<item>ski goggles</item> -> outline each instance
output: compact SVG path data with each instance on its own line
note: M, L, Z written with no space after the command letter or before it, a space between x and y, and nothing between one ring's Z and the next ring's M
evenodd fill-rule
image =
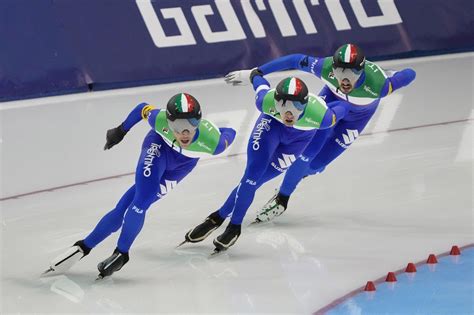
M284 113L289 112L295 117L299 117L302 112L303 112L305 108L307 103L302 103L298 101L285 100L281 99L279 100L275 100L275 107L278 112L283 116Z
M351 68L345 68L340 67L336 68L333 68L333 73L335 78L340 82L345 79L349 80L350 81L352 85L354 85L361 75L363 71L363 69L359 70Z
M187 130L189 132L195 131L198 127L200 120L195 118L190 118L186 119L183 118L179 119L175 119L174 121L168 120L168 124L171 130L177 133L181 133Z

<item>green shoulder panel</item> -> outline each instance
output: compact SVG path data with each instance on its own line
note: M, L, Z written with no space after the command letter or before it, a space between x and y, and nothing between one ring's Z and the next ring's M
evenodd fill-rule
M323 99L314 95L310 93L309 95L308 104L305 109L304 114L296 123L293 127L294 128L302 130L310 130L319 128L324 117L328 109ZM280 113L276 110L274 101L274 97L275 89L270 89L267 93L264 98L262 106L262 112L274 118L283 124Z
M191 144L186 150L200 152L208 153L212 155L215 151L218 145L220 138L221 133L219 129L211 122L207 120L202 119L199 125L199 135L197 139L193 142Z
M305 130L319 129L324 118L328 108L324 100L312 94L309 94L308 104L307 105L303 116L299 119L295 125L295 128Z
M199 125L199 134L198 138L193 141L186 149L182 149L182 154L189 156L195 156L192 154L186 154L189 153L206 153L212 155L215 151L218 145L220 138L221 133L217 127L211 122L207 120L202 119ZM167 120L165 111L160 111L156 117L155 126L155 131L163 137L163 138L170 146L179 147L174 136L172 131L169 128Z
M262 112L268 115L275 117L275 118L279 118L280 116L279 112L276 110L274 100L275 89L270 89L266 94L263 101L262 106Z
M362 85L351 92L349 96L355 97L374 98L380 98L383 87L385 84L387 77L384 71L377 65L369 61L366 61L365 68L365 79Z
M339 90L339 84L336 78L334 77L332 69L332 57L326 57L324 60L321 76L322 79L331 90L335 94L341 98L345 99L354 104L359 105L364 105L371 104L376 99L380 98L383 87L385 85L387 77L383 69L374 63L367 60L364 68L365 74L365 79L362 85L352 91L347 96Z
M172 131L169 128L166 116L166 111L164 110L160 110L160 111L156 117L155 124L155 131L163 137L168 142L172 143L176 140L174 136Z

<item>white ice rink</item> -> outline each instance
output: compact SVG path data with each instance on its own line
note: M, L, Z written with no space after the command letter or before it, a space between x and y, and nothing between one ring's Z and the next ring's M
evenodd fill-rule
M417 81L384 100L372 122L354 145L321 174L304 179L290 200L288 211L272 223L248 227L258 208L266 202L280 182L280 177L261 188L247 214L240 239L227 253L211 258L212 238L220 234L226 224L202 243L175 248L184 238L184 234L222 204L241 176L245 165L243 150L252 122L242 119L254 116L251 87L227 87L219 80L210 80L200 83L168 85L166 94L161 87L150 87L58 97L0 104L1 132L1 288L0 313L263 313L310 314L365 283L406 266L407 262L425 260L428 254L446 252L453 245L463 246L474 243L473 198L473 53L458 55L385 62L380 65L389 68L413 67L417 72ZM101 151L107 129L117 125L139 101L165 100L188 85L190 92L200 99L206 116L220 125L237 126L240 132L232 156L201 161L197 168L165 199L153 205L148 212L144 228L132 247L129 263L111 278L96 283L97 263L112 254L118 234L114 234L64 276L44 278L38 277L48 266L49 260L87 234L133 182L133 176L127 175L97 181L93 180L132 172L147 126L138 127L117 147L107 152ZM231 108L221 96L231 92L242 104L241 109ZM91 182L32 194L28 193L87 181ZM317 80L307 79L312 83L310 90L316 91L322 86ZM217 94L207 93L206 86L219 86ZM37 136L36 127L39 134L49 132L51 136ZM276 82L286 74L271 77ZM68 123L77 125L69 131Z

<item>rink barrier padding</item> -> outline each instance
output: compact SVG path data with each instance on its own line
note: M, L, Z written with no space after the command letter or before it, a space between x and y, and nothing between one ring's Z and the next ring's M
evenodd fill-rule
M465 9L471 6L471 0L459 0L454 3L442 0L399 1L393 0L341 1L302 1L208 0L185 1L167 0L104 0L62 1L40 0L5 0L0 2L0 101L6 101L62 94L220 77L229 71L256 66L280 56L293 53L301 53L319 56L331 55L342 43L351 42L359 44L371 59L380 59L396 56L411 56L473 50L474 36L471 11Z

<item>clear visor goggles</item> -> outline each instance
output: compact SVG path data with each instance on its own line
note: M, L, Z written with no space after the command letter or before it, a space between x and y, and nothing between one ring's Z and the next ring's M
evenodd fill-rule
M361 75L364 69L358 70L351 68L345 68L339 67L337 68L333 68L333 73L335 78L340 82L345 79L349 80L350 81L352 85L354 85Z
M282 117L286 112L290 112L294 117L298 118L305 108L307 103L302 103L297 101L285 100L282 99L278 100L275 99L275 107L276 109L280 114Z
M199 124L200 120L193 118L186 119L180 118L182 119L175 119L174 121L168 120L168 124L170 128L173 132L180 133L181 133L187 130L187 131L191 133L196 130Z

